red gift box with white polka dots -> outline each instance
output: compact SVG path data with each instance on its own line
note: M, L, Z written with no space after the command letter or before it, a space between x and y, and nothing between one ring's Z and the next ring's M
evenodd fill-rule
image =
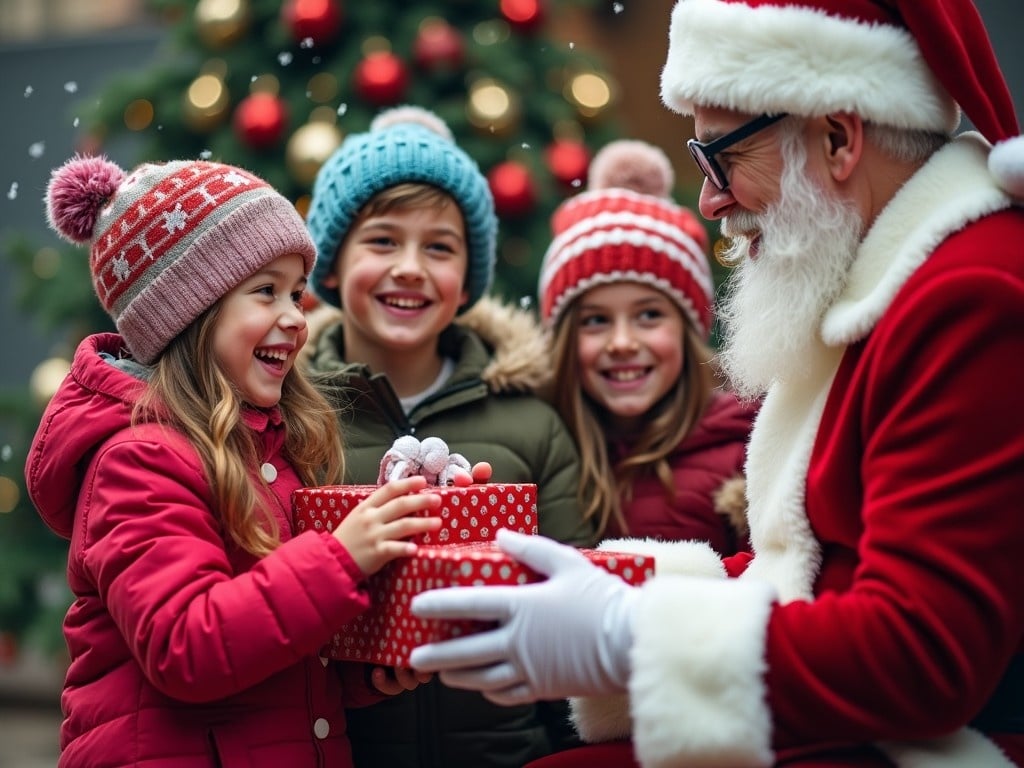
M496 530L503 528L530 534L537 533L537 489L535 484L514 484L486 483L461 487L449 486L425 488L423 492L441 494L442 502L440 509L423 512L423 516L440 516L443 524L439 530L418 535L412 540L421 545L441 545L493 540ZM308 530L331 532L348 513L371 494L379 486L367 485L329 485L297 489L292 496L296 533Z
M516 585L539 581L541 576L501 551L492 541L440 546L422 546L414 556L393 561L369 580L371 592L371 607L346 625L334 637L325 654L333 659L365 662L385 666L408 666L411 649L425 643L448 639L487 628L488 623L463 620L452 621L426 620L412 616L409 609L411 598L420 593L434 588L482 585ZM583 553L592 561L632 584L639 584L654 574L654 558L649 556L583 549Z

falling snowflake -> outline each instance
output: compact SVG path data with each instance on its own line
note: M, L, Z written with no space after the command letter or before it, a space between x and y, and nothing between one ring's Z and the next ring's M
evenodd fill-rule
M346 114L348 108L347 104L343 103L337 108L337 115L342 116Z
M12 449L9 444L5 444L0 451L0 460L7 461L11 460L12 454Z
M30 157L36 159L41 158L45 151L45 143L42 141L31 144L28 151Z
M312 37L304 37L300 43L300 48L307 49L314 47L314 41Z
M32 86L30 85L26 87L24 93L25 98L29 97L33 94L34 90Z
M73 122L73 127L77 128L80 124L80 119L76 116Z
M72 94L78 92L78 86L77 82L73 81L69 81L64 84L64 90L68 93Z
M521 309L525 310L529 310L533 303L532 297L528 295L525 295L519 298L519 305Z
M278 60L281 66L287 66L292 63L293 57L293 53L285 51L277 55Z
M200 152L199 158L203 160L209 160L213 155L212 151L208 149L205 149Z
M7 194L7 198L10 200L14 200L17 198L18 190L18 182L12 182L11 186Z
M619 2L615 2L612 7L615 14L622 14L625 8L623 3Z
M581 186L582 184L582 180L578 178L572 180L571 185L573 188L577 188Z
M569 42L569 48L570 50L574 50L575 46L575 43L573 42Z
M521 148L525 150L530 148L530 144L527 142L522 142L521 144Z

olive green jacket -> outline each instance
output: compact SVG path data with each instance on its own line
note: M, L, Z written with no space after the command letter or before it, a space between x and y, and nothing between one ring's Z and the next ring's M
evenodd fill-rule
M537 484L539 528L542 535L579 546L590 546L595 539L592 526L581 518L577 499L578 457L572 437L554 410L534 393L550 376L547 351L538 325L528 313L485 297L438 338L441 354L455 360L455 369L445 385L405 415L387 378L362 364L345 360L340 312L319 309L310 317L311 337L306 365L313 379L338 410L346 446L346 482L376 483L382 456L399 435L437 436L471 462L490 461L494 482L531 482ZM436 680L368 708L349 711L349 731L357 768L514 768L574 742L563 704L550 704L498 707L476 693L446 688Z

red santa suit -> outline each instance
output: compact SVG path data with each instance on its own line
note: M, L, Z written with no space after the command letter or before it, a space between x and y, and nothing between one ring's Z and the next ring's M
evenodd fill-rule
M642 766L767 766L838 745L863 756L849 765L1024 766L1024 734L1001 733L1008 711L999 704L1024 644L1024 580L1017 569L1024 547L1024 410L1019 407L1024 387L1024 214L994 182L986 167L987 142L969 133L936 154L884 209L863 241L843 293L824 314L819 345L808 353L807 375L771 387L752 431L747 466L750 525L754 553L717 562L697 545L688 545L673 559L659 546L660 574L641 589L628 698L574 700L574 717L585 740L603 740L631 733Z

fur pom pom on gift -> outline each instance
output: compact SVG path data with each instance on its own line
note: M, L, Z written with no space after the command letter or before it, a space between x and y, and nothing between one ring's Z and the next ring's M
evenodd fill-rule
M91 157L75 156L53 172L47 190L47 215L50 226L64 238L73 243L79 244L87 242L91 239L100 211L118 188L126 174L120 167L103 157Z
M595 190L615 188L624 188L643 194L666 198L670 196L674 183L674 170L668 157L662 150L648 143L637 140L620 140L609 143L596 154L589 169L588 189Z

